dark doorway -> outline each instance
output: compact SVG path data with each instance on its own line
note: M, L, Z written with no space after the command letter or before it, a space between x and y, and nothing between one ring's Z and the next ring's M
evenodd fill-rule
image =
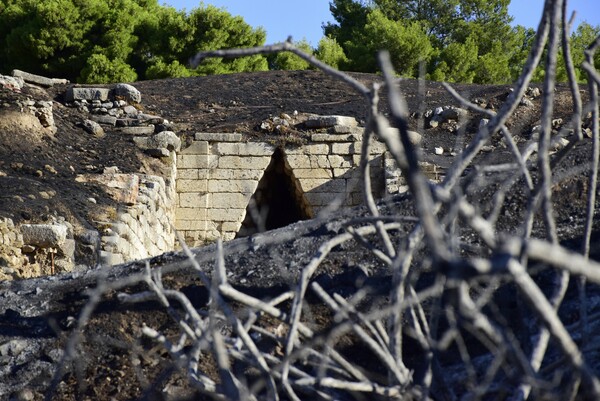
M298 221L311 218L312 213L295 178L291 169L285 160L285 153L279 147L274 153L259 183L256 191L253 195L246 210L246 216L236 238L248 236L255 233L282 227Z

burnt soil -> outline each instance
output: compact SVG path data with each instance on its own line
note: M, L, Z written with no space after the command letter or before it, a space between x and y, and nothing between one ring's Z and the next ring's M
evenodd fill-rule
M104 138L94 138L77 126L87 116L62 105L64 85L46 90L27 85L20 94L0 88L0 113L16 111L15 101L29 98L54 100L54 116L58 131L52 135L33 123L18 132L0 132L0 216L12 218L16 223L45 222L53 215L63 215L77 227L89 227L113 203L100 187L74 182L77 174L102 172L105 167L118 166L121 171L159 174L164 167L159 160L150 158L137 149L129 137L108 131ZM292 114L295 110L305 113L350 115L364 122L367 114L366 101L344 84L316 71L290 72L271 72L137 82L133 84L142 92L142 107L147 112L157 114L175 123L175 131L185 141L190 141L195 132L243 132L248 140L287 140L276 135L260 132L260 122L282 113ZM145 324L174 335L174 328L169 317L153 302L132 307L119 304L114 293L110 293L86 326L77 358L58 379L54 399L127 400L143 399L156 400L183 398L198 399L180 373L175 372L162 348L142 337L140 328ZM60 358L60 352L73 330L73 322L87 300L83 290L94 287L98 274L71 275L3 284L0 306L0 344L16 338L35 342L37 348L2 376L6 388L29 388L36 400L42 399L51 381L52 368ZM340 230L338 222L363 211L340 215L330 222L307 222L296 225L293 239L266 237L265 243L277 243L273 248L256 246L241 238L227 245L228 263L233 270L232 282L248 290L267 297L293 284L299 268L308 261L318 245ZM472 138L481 117L471 113L472 120L462 139L446 124L423 130L419 116L427 110L458 103L437 83L427 83L423 93L419 94L417 80L402 80L400 86L408 101L411 128L423 133L422 158L446 168L454 160L450 152ZM321 278L327 290L352 293L359 264L377 271L377 263L349 245L336 251L323 266ZM586 177L576 174L558 184L555 199L558 223L579 222L560 234L565 241L577 239L585 211ZM165 278L165 286L184 290L198 308L204 305L206 294L196 278L182 271L180 255L172 254L153 258L150 264L170 266L174 276ZM518 144L523 147L529 139L531 129L540 119L540 99L533 99L533 107L519 107L506 125L518 136ZM456 89L470 100L481 99L485 107L497 110L509 92L510 86L455 85ZM585 139L563 162L565 172L589 161L590 139ZM508 153L499 136L492 139L493 151L478 156L477 163L486 164L506 160ZM558 87L554 117L567 119L573 109L567 87ZM518 212L509 207L498 225L508 230L519 222ZM315 305L313 315L315 327L329 320L329 313ZM380 80L378 75L352 74L355 78L369 85ZM210 270L213 248L197 250ZM141 270L143 263L124 266L117 276ZM392 210L411 209L407 200L399 199ZM511 194L514 203L523 206L524 194ZM50 199L43 199L38 193L51 190L57 194ZM208 359L204 364L209 375L218 375ZM383 91L380 109L387 114L386 95ZM439 156L434 153L435 146L444 147L445 153ZM90 208L89 197L96 198L98 207ZM353 344L349 338L346 350L351 353ZM344 272L352 276L346 280L340 275ZM385 285L373 278L375 287ZM275 266L286 265L285 272ZM128 293L144 288L129 288Z

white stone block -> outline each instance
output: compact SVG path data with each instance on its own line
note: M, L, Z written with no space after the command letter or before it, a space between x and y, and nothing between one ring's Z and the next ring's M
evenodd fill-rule
M353 117L335 115L327 116L319 116L315 115L310 117L306 122L305 120L305 125L310 128L323 128L336 126L340 125L350 127L358 127L358 121Z
M218 165L219 168L232 169L241 169L260 170L264 170L268 165L270 161L271 157L245 156L223 156L219 158Z
M186 180L195 180L199 179L199 172L198 174L199 169L187 169L180 168L177 172L177 180L183 179Z
M196 192L206 192L208 189L208 180L192 180L178 179L176 187L179 193Z
M258 170L251 170L229 169L223 169L219 168L211 171L210 178L217 180L260 180L264 174L264 169Z
M327 158L330 167L335 168L340 168L344 167L348 168L353 167L353 163L351 157L349 159L342 157L344 156L336 155L328 155Z
M311 169L311 160L309 155L299 154L291 154L286 156L286 160L293 170L300 169Z
M316 168L314 169L307 168L301 169L303 168L298 168L293 170L293 174L297 179L306 178L310 179L329 178L333 178L333 173L331 169Z
M175 215L176 221L185 220L205 220L207 217L207 208L176 208Z
M336 135L316 133L311 135L311 142L349 142L360 141L362 137L362 134L350 134Z
M210 208L216 207L220 208L229 209L231 208L236 209L245 209L247 206L251 196L251 194L231 193L212 193L210 199Z
M181 154L177 156L177 164L178 168L189 169L199 168L200 169L207 169L216 168L219 162L218 157L213 155L191 155Z
M221 227L221 230L224 232L233 232L237 233L239 230L241 226L241 222L224 222Z
M237 193L252 194L256 189L258 185L258 180L210 180L208 183L208 191L211 193L216 193L220 192L225 193Z
M208 220L212 221L227 222L239 222L243 221L246 212L245 208L233 209L222 209L210 208L207 214Z
M220 142L240 142L242 139L242 134L236 133L201 133L199 132L195 134L195 138L197 141Z
M195 208L206 207L209 203L209 194L205 193L180 193L179 196L179 206L185 208Z
M210 153L210 147L208 142L206 141L194 141L190 146L180 151L180 154L191 155L206 155Z
M330 146L327 144L308 144L300 147L292 148L285 149L285 154L290 155L297 155L302 154L307 155L330 154Z
M332 154L343 155L349 155L357 153L360 154L361 150L361 144L362 142L358 143L333 143L332 148Z
M273 146L265 143L249 142L247 143L217 143L215 146L215 153L219 155L229 155L252 156L272 156L275 150Z

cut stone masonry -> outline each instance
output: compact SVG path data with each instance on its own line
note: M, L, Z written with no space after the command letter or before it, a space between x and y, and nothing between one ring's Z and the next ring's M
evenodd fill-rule
M349 134L313 134L312 142L301 146L278 148L266 143L252 142L239 142L243 137L239 134L197 133L194 142L177 155L177 190L176 229L182 232L188 244L195 246L220 238L227 240L235 238L244 224L246 233L251 232L261 226L262 222L249 219L254 207L258 207L254 214L268 220L269 213L276 213L283 208L300 218L314 218L334 208L355 206L362 203L361 181L359 173L362 129L352 125L348 129ZM381 198L384 192L384 145L375 141L371 144L369 156L371 177L374 195ZM257 189L273 163L281 163L279 178L271 180L269 185L260 189L262 200L256 201ZM294 203L285 205L269 203L264 199L278 199L277 195L272 192L286 186L290 188L287 200ZM356 121L348 117L326 116L317 124L321 128L332 124L338 127L340 122ZM266 228L273 228L266 223Z

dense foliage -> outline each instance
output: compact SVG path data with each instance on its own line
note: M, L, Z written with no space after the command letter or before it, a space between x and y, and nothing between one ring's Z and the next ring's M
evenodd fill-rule
M0 73L8 73L13 67L40 74L67 78L73 81L102 83L274 69L308 69L310 65L296 55L286 52L268 58L261 55L229 59L208 59L193 70L189 65L190 58L200 51L264 45L266 34L262 28L253 28L238 16L233 16L223 9L204 4L187 12L158 4L158 0L0 0ZM314 50L306 40L298 42L298 47L337 68L353 71L377 72L376 52L384 48L390 51L396 71L403 76L416 77L425 71L427 78L452 82L503 83L514 81L524 65L535 31L519 26L511 26L512 18L508 13L509 0L331 0L330 9L336 22L323 26L325 35ZM600 28L583 23L571 35L572 53L576 68L583 60L585 47L600 33ZM559 67L558 81L568 79L564 67ZM585 74L577 67L577 78L584 81ZM543 78L544 70L538 69L536 79Z
M324 26L325 34L339 43L348 59L342 66L348 70L371 72L376 71L374 52L384 48L390 51L395 68L402 76L415 77L419 75L419 63L424 64L428 79L470 83L505 83L515 81L525 62L534 34L533 30L511 25L512 18L508 13L509 0L332 0L329 6L336 23L329 23ZM584 23L571 35L572 50L576 67L583 61L583 52L599 32L600 28ZM567 80L565 69L559 75L559 80ZM579 67L577 73L579 79L583 80L585 76ZM535 76L539 79L544 76L541 68Z
M68 78L73 81L102 83L174 76L179 77L184 76L247 71L267 70L268 66L266 58L259 56L227 60L211 60L195 69L188 68L188 60L198 51L263 45L267 36L263 28L255 29L245 23L241 17L235 17L223 10L212 6L201 6L189 12L179 11L171 7L158 5L158 0L0 0L0 73L6 73L15 67L35 73Z

